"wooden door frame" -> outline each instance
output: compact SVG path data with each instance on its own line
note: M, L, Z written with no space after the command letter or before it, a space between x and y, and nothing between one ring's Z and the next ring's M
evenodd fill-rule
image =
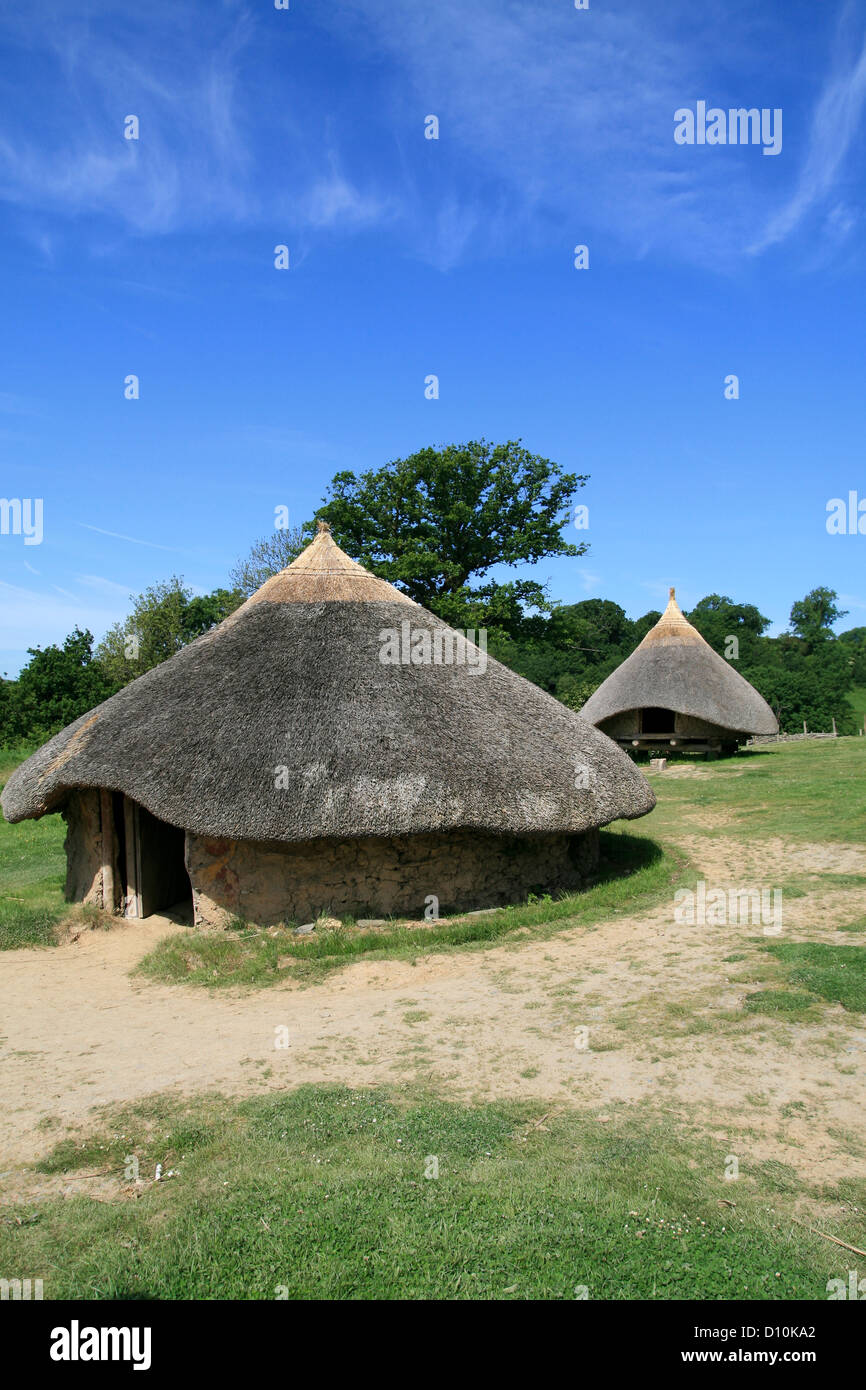
M138 804L124 794L124 817L126 852L126 891L123 913L127 918L140 918L142 914L141 883L141 848Z

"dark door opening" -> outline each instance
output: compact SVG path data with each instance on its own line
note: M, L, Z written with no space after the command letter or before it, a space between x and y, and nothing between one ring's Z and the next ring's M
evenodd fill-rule
M673 734L675 730L675 714L672 710L656 707L647 707L642 710L642 718L641 731L645 734Z
M159 819L137 803L125 797L124 804L126 878L125 915L132 917L144 917L175 907L183 909L192 907L192 891L185 864L185 832Z

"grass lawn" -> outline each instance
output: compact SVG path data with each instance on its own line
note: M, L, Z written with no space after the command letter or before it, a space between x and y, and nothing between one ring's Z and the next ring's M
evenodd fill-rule
M866 716L866 686L856 686L848 695L848 701L858 718L858 727L863 729Z
M63 890L66 868L64 849L65 825L60 815L47 816L38 821L30 820L11 826L0 813L0 950L20 946L55 945L54 925L64 911ZM34 750L30 747L0 750L0 790L4 786L15 767Z
M765 942L761 943L763 949L771 954L779 963L791 984L808 990L810 999L822 999L831 1003L838 1003L849 1012L866 1013L866 947L854 945L833 945L816 942Z
M693 776L671 777L668 771L657 773L645 770L660 800L654 812L635 826L636 832L664 838L665 831L681 826L684 812L708 812L707 833L719 834L713 814L726 813L725 834L750 840L772 837L809 841L862 844L866 835L866 736L763 746L741 751L739 755L713 763L695 762ZM693 833L700 833L700 824L696 821Z
M304 1299L808 1299L825 1297L826 1281L847 1269L846 1257L789 1217L792 1176L782 1163L745 1164L735 1185L725 1178L726 1147L691 1128L626 1106L607 1111L603 1118L573 1111L548 1117L537 1103L467 1106L393 1092L307 1085L291 1093L234 1103L213 1097L189 1104L159 1097L138 1109L115 1113L107 1126L76 1146L63 1141L40 1167L47 1173L95 1171L117 1176L118 1200L61 1199L42 1201L0 1225L0 1266L44 1278L45 1298ZM866 1185L861 1178L844 1183L834 1198L866 1206ZM122 1177L135 1156L142 1180L137 1190ZM845 1228L866 1241L863 1216ZM152 1182L157 1162L171 1178Z

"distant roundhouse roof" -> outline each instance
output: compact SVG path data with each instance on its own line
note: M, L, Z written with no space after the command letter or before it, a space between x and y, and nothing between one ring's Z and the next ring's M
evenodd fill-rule
M582 715L596 726L613 716L634 709L657 707L691 715L732 731L757 735L778 733L778 723L768 704L732 664L717 654L681 612L672 589L667 607L657 624L646 635L634 652L600 685L581 710Z
M273 577L225 621L61 731L14 772L2 795L3 812L11 822L57 810L74 788L103 787L124 793L170 824L210 836L279 841L398 835L466 828L508 833L574 832L647 813L656 803L649 785L624 754L585 719L490 657L484 673L461 657L479 657L470 643L412 600L349 558L321 523L319 535L289 567ZM403 624L458 654L453 664L383 664L381 654L388 629L403 634Z

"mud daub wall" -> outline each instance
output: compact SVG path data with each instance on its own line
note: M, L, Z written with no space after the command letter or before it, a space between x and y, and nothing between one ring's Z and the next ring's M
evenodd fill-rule
M720 739L728 741L735 737L733 731L693 716L678 713L676 720L676 732L687 737L703 737Z
M695 738L702 737L729 740L734 736L731 731L697 717L677 712L675 716L674 733L684 737ZM599 724L600 730L614 739L640 737L640 710L630 710L610 717Z
M447 834L286 844L236 841L187 834L186 864L192 882L196 925L221 926L233 914L262 925L285 921L310 922L323 913L363 916L423 916L427 895L437 896L441 914L520 902L530 891L557 892L581 887L598 863L598 831L576 835L500 836L464 831Z
M598 728L612 738L618 738L638 736L640 728L640 715L638 710L628 710L604 720L599 724Z
M65 894L67 901L88 901L103 907L102 882L102 836L99 791L90 788L72 791L62 812L67 828L65 844L67 863ZM116 863L115 873L119 873L119 863Z

